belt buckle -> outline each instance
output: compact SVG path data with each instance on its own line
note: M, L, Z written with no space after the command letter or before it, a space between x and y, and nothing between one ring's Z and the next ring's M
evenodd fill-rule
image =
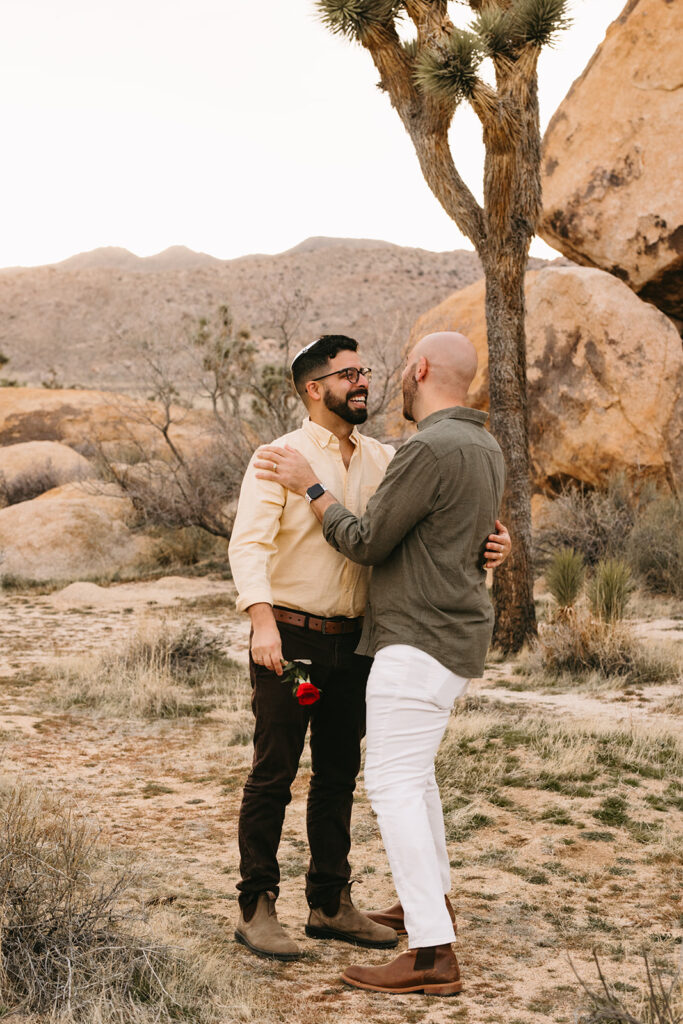
M325 618L321 617L321 635L330 635L332 634L327 634L326 625L327 627L328 620Z

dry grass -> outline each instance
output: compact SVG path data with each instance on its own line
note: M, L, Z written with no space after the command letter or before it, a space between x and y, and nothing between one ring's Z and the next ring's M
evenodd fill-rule
M629 622L606 622L593 616L583 606L567 609L539 627L539 644L520 659L518 671L531 678L530 687L554 685L550 688L566 689L592 678L592 689L603 680L608 687L637 686L676 682L681 679L683 664L680 652L674 645L645 644L636 637Z
M595 971L598 981L592 986L576 973L585 994L586 1009L578 1019L578 1024L680 1024L683 1020L683 982L680 967L672 977L656 967L651 967L648 958L644 957L644 979L639 986L619 980L611 981L606 978L599 960L595 955Z
M180 1020L196 1024L273 1024L287 1019L283 1004L270 993L267 982L272 966L264 964L249 973L233 961L230 938L169 908L167 899L149 896L150 879L127 857L124 867L117 867L106 850L98 847L98 829L62 802L35 790L13 788L5 792L0 803L0 1015L63 1024L164 1024ZM301 1000L292 995L287 1005L302 1020L307 1020ZM327 1013L316 1019L329 1020Z
M82 706L117 715L147 718L174 718L205 715L219 704L226 710L237 711L243 704L243 694L247 691L244 670L224 654L215 635L192 623L146 622L119 651L108 651L102 655L77 658L55 665L58 681L55 698L62 707Z
M178 1000L168 990L187 969L175 951L136 932L142 925L139 909L127 898L135 878L130 870L119 870L98 880L97 834L92 825L46 795L17 788L4 795L0 817L0 997L5 1010L18 1010L68 1021L119 1020L173 1020ZM151 1003L155 1010L142 1010Z

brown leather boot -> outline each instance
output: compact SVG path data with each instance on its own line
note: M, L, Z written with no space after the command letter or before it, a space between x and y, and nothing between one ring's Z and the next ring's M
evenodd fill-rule
M450 944L409 950L386 965L368 967L354 966L347 968L342 977L343 982L355 987L380 992L402 994L421 992L432 995L448 996L460 993L462 986L457 960Z
M379 912L364 912L369 918L375 922L392 928L399 935L403 935L407 934L404 921L404 912L400 900L395 904L386 910ZM447 895L444 898L449 915L453 924L454 930L457 935L457 925L454 910Z
M349 883L340 891L338 908L329 907L312 908L305 930L307 936L320 939L335 939L368 948L385 949L396 947L398 942L397 934L391 928L374 922L359 912L352 902Z
M235 939L256 954L266 958L288 961L298 959L301 955L301 950L286 934L278 920L275 907L276 896L271 892L260 893L255 906L241 910L238 925L234 935Z

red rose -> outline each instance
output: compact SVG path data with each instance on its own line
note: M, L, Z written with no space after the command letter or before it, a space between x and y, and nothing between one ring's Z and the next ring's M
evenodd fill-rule
M319 699L321 694L319 689L309 681L305 680L298 684L295 694L300 705L310 705L314 703Z

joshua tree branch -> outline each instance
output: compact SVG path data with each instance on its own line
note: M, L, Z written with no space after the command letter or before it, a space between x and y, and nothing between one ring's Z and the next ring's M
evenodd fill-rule
M455 103L433 98L419 91L414 82L411 62L393 28L367 34L362 43L369 51L380 75L381 82L412 140L425 178L435 196L446 212L477 248L484 243L485 231L484 212L455 167L448 141L448 130L455 108ZM414 0L413 8L429 7L423 0Z

